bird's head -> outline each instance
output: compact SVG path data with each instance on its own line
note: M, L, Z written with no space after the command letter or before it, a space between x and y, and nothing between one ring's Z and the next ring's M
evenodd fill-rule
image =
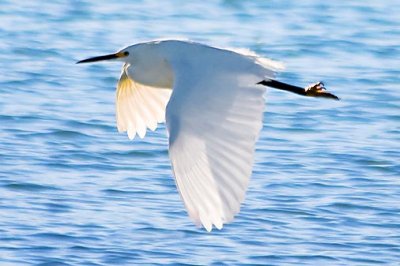
M126 48L116 53L99 56L93 57L78 61L77 64L84 63L89 63L107 60L114 60L125 61L125 62L128 60L130 53L128 50L128 48Z

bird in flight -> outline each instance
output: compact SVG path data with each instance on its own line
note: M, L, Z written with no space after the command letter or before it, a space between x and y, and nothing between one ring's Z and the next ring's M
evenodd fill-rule
M275 80L275 73L282 68L280 63L259 56L249 51L238 51L218 48L194 42L175 40L165 40L140 43L129 46L116 53L84 59L76 63L88 63L106 60L123 61L122 73L117 85L116 98L116 115L118 132L127 132L129 138L133 139L137 134L141 139L145 136L147 128L154 131L159 123L166 122L169 141L169 154L176 185L189 215L196 225L203 226L208 232L214 227L221 229L225 223L230 222L239 211L247 188L252 170L255 145L262 127L262 121L265 102L263 97L266 87L287 91L304 96L328 98L338 100L336 96L326 91L323 83L319 82L305 88L291 85Z

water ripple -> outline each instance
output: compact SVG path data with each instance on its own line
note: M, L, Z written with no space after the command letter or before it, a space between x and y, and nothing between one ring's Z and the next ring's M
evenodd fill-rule
M0 67L4 70L0 76L0 265L348 265L397 265L400 252L400 173L399 82L400 26L398 1L292 1L289 6L286 1L215 1L198 3L178 1L120 1L111 3L90 0L86 1L2 1L0 11L0 49ZM188 217L173 180L169 159L165 124L142 139L128 140L126 134L118 134L115 124L115 86L121 69L119 64L95 64L82 67L75 64L77 60L94 55L109 53L134 42L169 36L179 36L224 47L245 47L285 63L286 71L277 75L280 80L302 86L321 80L342 99L338 102L308 99L271 89L267 90L263 129L256 147L255 165L246 199L233 223L209 234L193 225Z

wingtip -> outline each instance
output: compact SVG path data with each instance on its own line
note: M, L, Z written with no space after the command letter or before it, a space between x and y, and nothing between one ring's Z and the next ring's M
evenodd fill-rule
M214 222L206 223L201 223L201 224L208 233L213 232L211 231L215 228L214 227L219 230L221 230L223 228L224 224L222 221L212 221Z
M134 131L128 130L127 133L129 140L133 140L135 138L136 134L136 132Z

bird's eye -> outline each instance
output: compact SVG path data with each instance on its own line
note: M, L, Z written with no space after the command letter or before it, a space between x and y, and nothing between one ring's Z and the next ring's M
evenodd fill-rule
M127 52L126 50L124 53L125 56L128 56L129 54L128 50Z

